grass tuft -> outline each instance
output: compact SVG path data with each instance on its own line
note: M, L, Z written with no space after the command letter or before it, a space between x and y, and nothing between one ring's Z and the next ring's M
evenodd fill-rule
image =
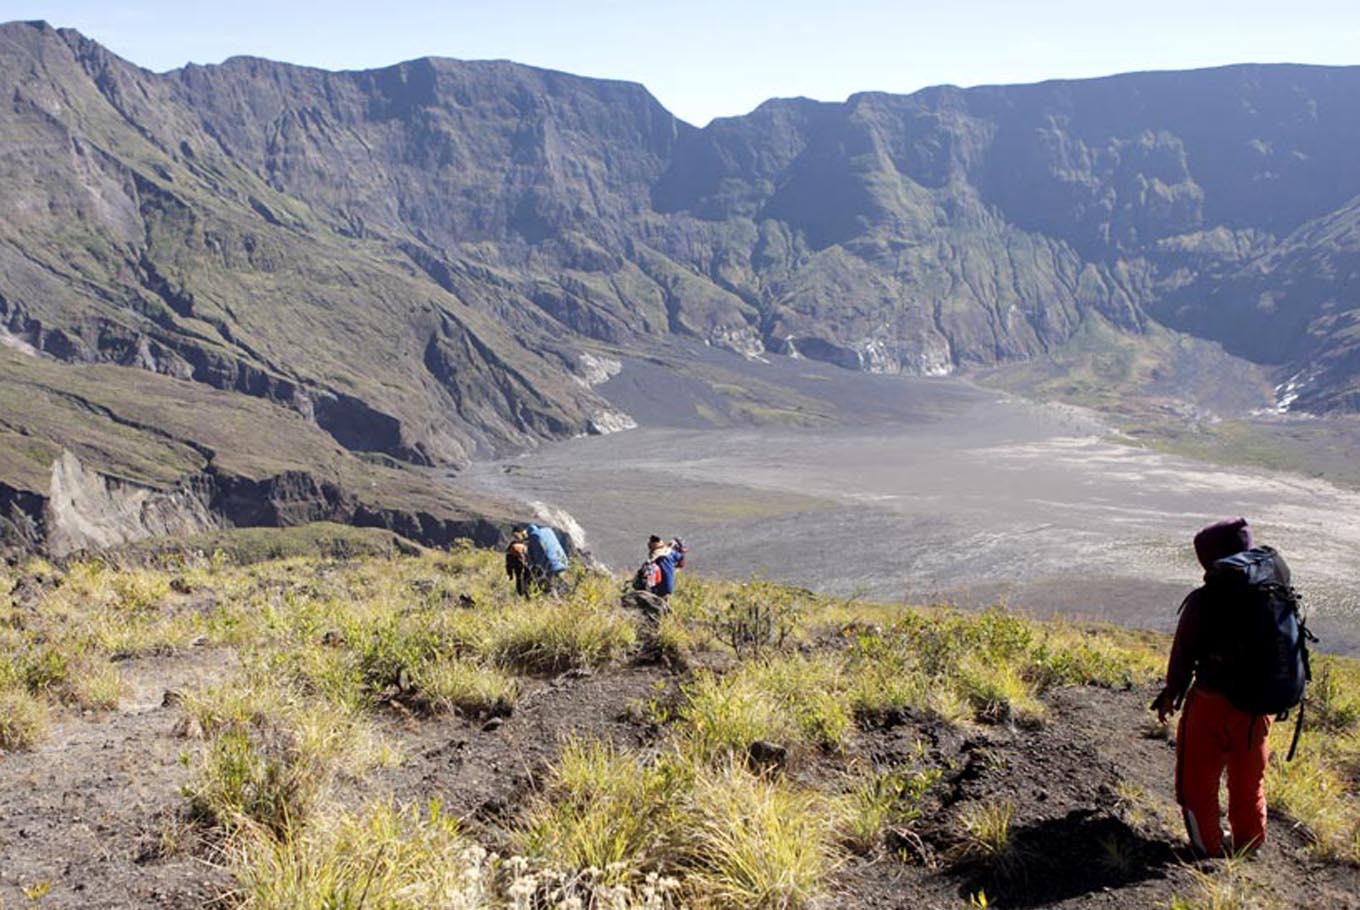
M423 910L430 907L475 910L490 906L492 875L485 850L460 838L457 823L435 803L423 814L382 803L357 814L339 813L301 833L278 837L273 829L250 826L233 842L230 864L237 885L233 904L243 910L329 910L370 907L388 910Z
M676 803L687 781L673 762L645 763L635 756L618 751L608 743L573 740L567 743L543 792L534 801L515 840L527 854L557 868L569 870L598 869L605 884L616 884L638 877L660 866L675 826Z
M1022 872L1026 857L1013 838L1014 805L1008 801L991 803L971 803L960 812L959 819L961 837L952 857L957 862L976 863L984 866L1002 878L1010 878Z
M1173 895L1170 902L1170 910L1253 910L1262 906L1258 892L1249 879L1242 859L1228 859L1221 869L1207 871L1194 868L1188 868L1194 887L1194 894L1189 897Z
M507 667L530 673L556 673L575 668L599 666L617 656L636 641L636 627L620 610L587 603L564 604L538 601L510 608L500 615L490 632L489 653Z
M411 682L421 702L429 709L435 711L453 710L469 716L502 716L510 713L519 695L519 683L494 667L484 666L474 661L450 656L440 656L427 661L417 667L411 675Z
M0 753L29 750L38 745L47 735L49 728L48 713L44 702L23 689L5 687L0 689Z
M769 778L754 776L735 763L716 769L701 770L694 786L689 850L693 884L702 904L718 907L791 910L811 905L840 861L827 808L815 793L799 790Z
M913 772L895 769L864 775L855 781L844 799L844 812L842 826L846 843L855 853L869 854L881 845L884 833L889 827L910 825L921 818L921 800L941 777L942 772L937 769Z

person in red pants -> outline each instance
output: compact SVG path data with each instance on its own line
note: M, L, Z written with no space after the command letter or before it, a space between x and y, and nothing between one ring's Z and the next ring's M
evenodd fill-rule
M1206 620L1206 587L1200 586L1184 601L1168 664L1165 686L1152 705L1162 723L1183 705L1176 741L1175 795L1182 809L1191 845L1203 856L1225 856L1225 844L1220 819L1219 789L1223 774L1227 772L1228 814L1234 851L1251 852L1265 842L1267 816L1264 777L1269 754L1268 735L1273 718L1269 715L1253 715L1236 708L1223 693L1225 686L1214 678L1224 670L1216 660L1213 631ZM1207 572L1216 561L1253 548L1252 532L1244 517L1220 521L1203 528L1194 538L1195 553Z

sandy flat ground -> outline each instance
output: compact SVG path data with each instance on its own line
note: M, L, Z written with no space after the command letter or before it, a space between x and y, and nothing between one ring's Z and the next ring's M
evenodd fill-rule
M761 576L847 596L910 602L945 600L971 606L1000 601L1028 611L1108 619L1128 625L1172 629L1179 600L1200 578L1188 541L1196 529L1216 517L1246 514L1264 541L1285 552L1327 651L1360 653L1360 495L1318 480L1246 469L1222 468L1117 443L1097 418L1071 408L1034 404L955 384L896 379L903 400L902 417L828 429L700 429L661 425L549 446L526 456L475 466L473 482L535 505L542 513L578 523L593 554L615 569L632 569L648 533L685 536L695 570L735 578ZM948 406L912 408L913 396ZM884 395L884 377L874 377L874 395Z

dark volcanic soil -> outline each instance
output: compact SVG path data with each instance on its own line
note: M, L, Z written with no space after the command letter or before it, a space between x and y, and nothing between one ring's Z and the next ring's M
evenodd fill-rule
M828 781L849 766L941 768L944 776L927 798L924 818L866 856L852 856L842 865L823 906L852 908L958 908L980 890L998 907L1095 907L1134 910L1168 906L1172 893L1194 894L1193 873L1183 847L1171 791L1172 747L1149 731L1148 692L1089 689L1063 689L1048 699L1049 719L1039 730L980 725L957 728L907 717L856 734L845 754L796 756L786 772L796 779ZM23 890L51 886L41 906L119 908L202 906L231 887L204 844L182 821L183 799L177 792L187 773L177 758L188 743L175 735L181 709L161 704L162 690L224 673L222 655L199 653L128 667L135 693L115 714L62 717L53 739L37 753L0 756L0 906L29 906ZM385 793L420 804L437 797L467 819L469 832L496 843L567 736L606 737L629 748L644 745L659 735L629 708L680 678L656 666L623 666L532 683L514 714L498 726L454 717L429 720L391 716L386 724L407 757L400 766L374 774L351 798ZM1291 907L1360 908L1360 870L1317 862L1306 854L1306 837L1279 818L1272 820L1271 840L1247 871L1259 892ZM1011 802L1022 871L1007 873L954 861L962 815L972 803Z

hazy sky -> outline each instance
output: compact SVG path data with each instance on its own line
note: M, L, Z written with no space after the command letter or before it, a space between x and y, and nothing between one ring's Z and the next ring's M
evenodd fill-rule
M211 63L239 53L334 69L370 68L428 55L475 59L503 58L580 74L641 81L674 113L700 126L712 117L745 113L768 97L801 95L835 101L861 89L906 92L941 83L969 85L1247 62L1360 63L1360 4L1353 0L1123 0L936 0L930 3L877 0L528 0L330 0L323 2L243 0L0 0L0 20L39 19L78 29L136 64L161 72L191 62Z

